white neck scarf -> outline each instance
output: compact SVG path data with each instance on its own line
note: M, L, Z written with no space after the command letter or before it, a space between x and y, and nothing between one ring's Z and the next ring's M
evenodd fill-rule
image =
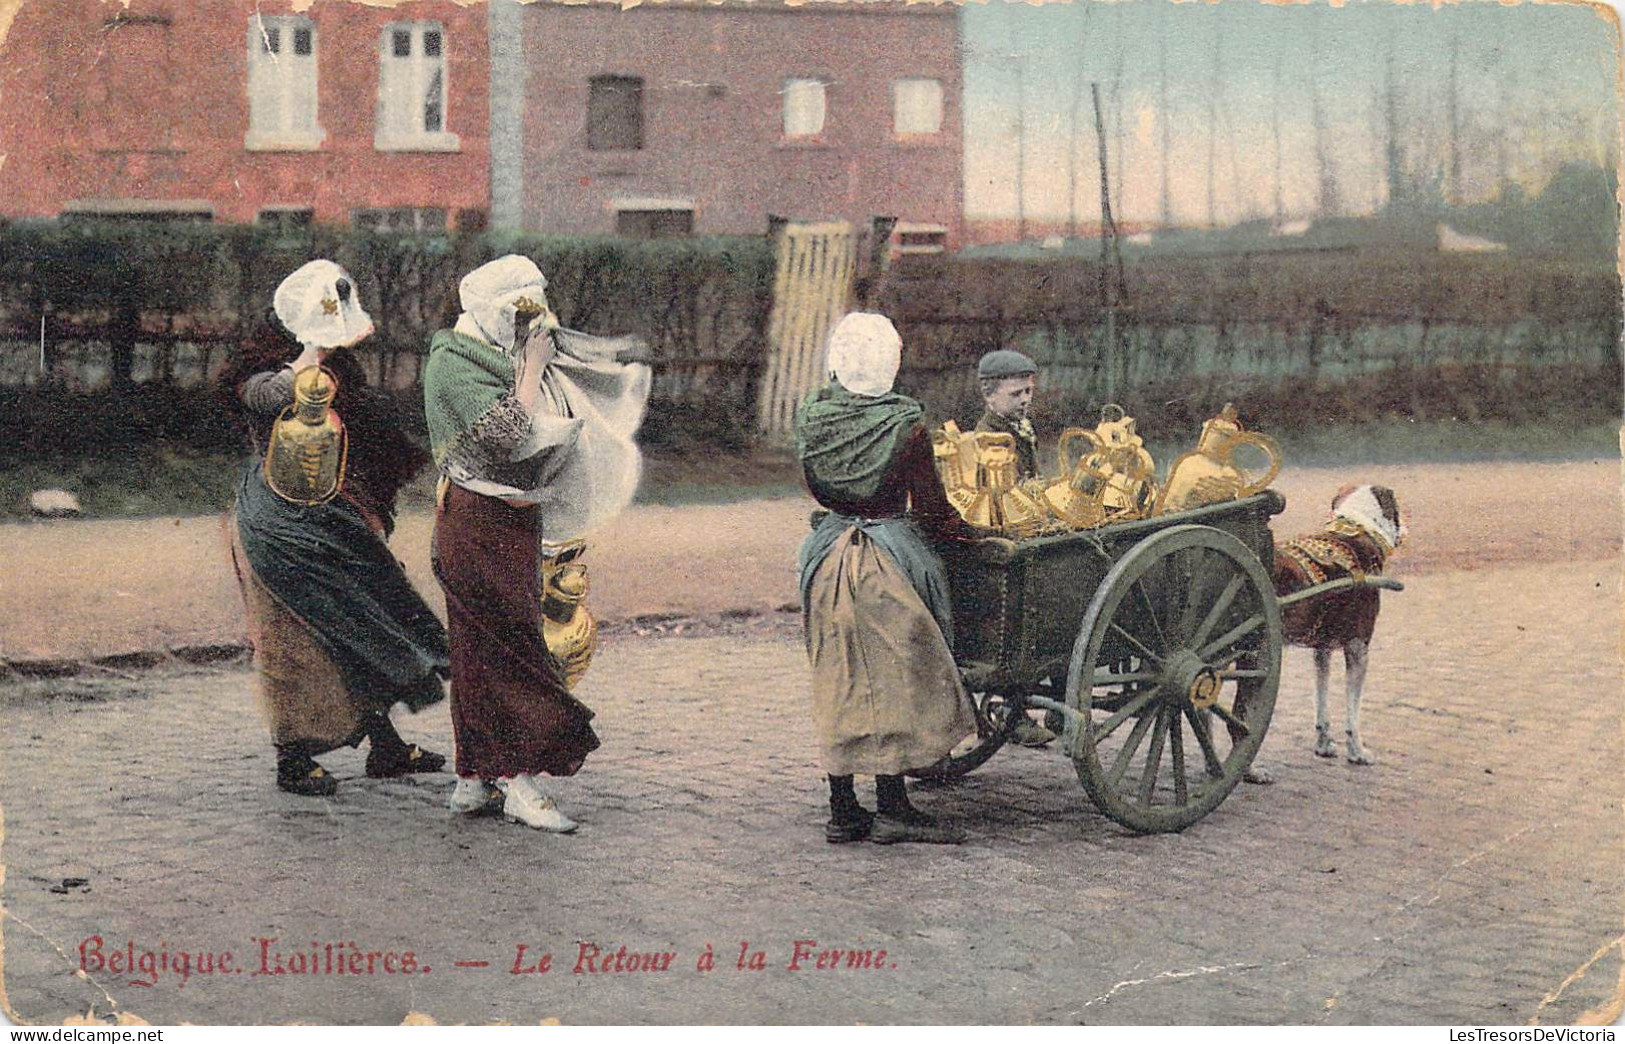
M531 413L529 435L510 457L514 462L543 455L536 488L522 490L465 475L452 475L452 480L480 494L539 503L545 539L554 544L585 537L609 522L632 502L641 476L641 453L634 438L643 418L653 378L648 364L619 362L618 357L639 345L635 337L606 338L559 329L544 295L546 280L532 260L511 254L474 270L460 283L460 301L464 310L455 327L456 332L513 353L515 314L542 309L538 322L552 329L557 350L542 374L541 392Z

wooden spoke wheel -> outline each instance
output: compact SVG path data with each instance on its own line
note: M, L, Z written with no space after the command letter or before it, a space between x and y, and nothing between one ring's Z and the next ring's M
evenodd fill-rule
M1106 575L1085 613L1068 672L1066 700L1089 723L1076 731L1070 752L1082 785L1103 813L1136 832L1178 832L1218 806L1241 779L1263 741L1273 709L1281 665L1281 619L1270 576L1251 550L1234 536L1208 526L1182 525L1159 531L1134 546Z
M970 696L977 720L977 732L963 741L936 763L925 768L906 771L906 776L926 780L944 782L960 778L982 766L1006 743L1009 733L1016 721L1012 706L1001 693L971 692Z

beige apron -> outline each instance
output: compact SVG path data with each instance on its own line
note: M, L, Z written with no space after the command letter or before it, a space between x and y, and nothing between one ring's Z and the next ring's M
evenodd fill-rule
M813 672L812 707L825 773L891 775L932 765L976 729L974 713L941 629L892 557L854 527L839 537L810 582L806 639Z

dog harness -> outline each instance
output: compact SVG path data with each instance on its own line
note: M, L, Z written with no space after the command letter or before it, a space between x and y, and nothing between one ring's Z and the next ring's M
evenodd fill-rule
M1360 545L1353 545L1340 538L1365 537L1367 543L1371 539L1362 526L1340 516L1329 521L1320 533L1301 536L1279 547L1279 551L1299 566L1315 585L1340 575L1360 576L1380 574L1385 563L1379 549L1371 562L1363 561L1357 549Z

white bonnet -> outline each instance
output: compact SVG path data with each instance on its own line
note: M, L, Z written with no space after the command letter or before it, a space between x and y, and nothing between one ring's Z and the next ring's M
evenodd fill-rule
M460 283L459 298L465 316L471 317L486 341L511 352L514 346L514 322L521 303L527 306L525 310L551 315L545 292L547 281L534 261L524 256L510 254L487 263L467 274Z
M330 260L318 259L305 264L284 279L274 294L273 307L278 319L301 344L326 350L353 345L373 333L373 322L360 304L355 282L343 268Z
M827 368L844 388L855 394L878 397L890 391L900 366L902 341L892 322L884 316L874 313L854 312L843 316L832 329L827 342Z

